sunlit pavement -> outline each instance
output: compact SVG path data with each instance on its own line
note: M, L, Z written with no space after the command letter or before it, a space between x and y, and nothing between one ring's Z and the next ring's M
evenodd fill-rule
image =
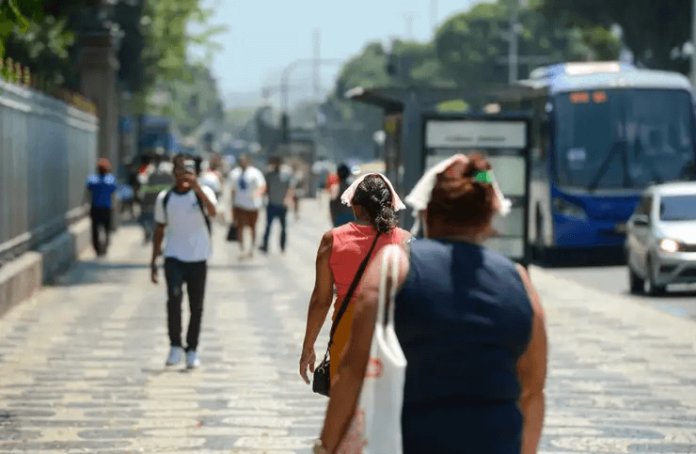
M55 453L307 453L320 428L326 401L301 381L297 369L308 299L314 279L314 260L321 233L329 227L327 206L315 200L304 200L299 222L290 217L289 249L281 256L274 230L270 253L240 262L236 244L224 243L226 226L214 224L215 250L210 266L200 350L201 368L190 372L181 367L164 368L168 347L166 332L164 282L156 286L149 282L149 248L143 245L140 228L124 226L115 236L108 257L98 260L90 253L56 284L9 312L0 322L0 452ZM546 426L541 453L696 452L696 363L694 322L662 312L633 300L597 291L536 268L531 274L542 296L547 313L551 347ZM328 332L325 328L316 352L322 351Z

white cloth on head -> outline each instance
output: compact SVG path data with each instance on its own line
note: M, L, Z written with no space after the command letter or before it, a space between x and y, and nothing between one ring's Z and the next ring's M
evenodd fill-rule
M379 176L387 185L392 195L392 208L396 211L405 209L406 207L397 194L388 178L380 173L368 173L356 179L344 192L341 197L341 202L348 206L352 206L351 203L358 187L367 176Z
M445 171L457 161L462 160L465 164L469 162L468 156L461 154L457 154L437 164L427 171L416 184L414 188L411 192L405 199L406 203L410 205L414 210L413 215L417 218L420 211L426 210L432 196L432 192L437 181L437 176ZM492 172L491 173L493 187L499 202L498 214L505 217L509 212L511 208L511 201L505 198Z

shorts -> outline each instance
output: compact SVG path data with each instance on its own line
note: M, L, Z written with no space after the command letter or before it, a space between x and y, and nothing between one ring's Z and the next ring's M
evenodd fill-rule
M249 210L235 207L233 212L234 222L237 224L238 228L242 228L248 226L253 229L255 229L258 218L258 210Z

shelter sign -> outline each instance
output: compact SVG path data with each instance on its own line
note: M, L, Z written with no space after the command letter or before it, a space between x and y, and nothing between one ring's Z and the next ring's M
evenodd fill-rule
M527 241L529 178L529 124L527 118L511 119L502 119L498 117L479 117L471 118L434 115L424 118L424 167L426 171L435 165L455 154L481 154L489 161L503 193L512 203L512 208L507 217L494 219L494 227L500 235L487 241L485 246L506 256L512 260L526 265L529 261L529 250Z

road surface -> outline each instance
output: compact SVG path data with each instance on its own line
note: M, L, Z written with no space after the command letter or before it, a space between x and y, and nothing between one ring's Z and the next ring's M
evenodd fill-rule
M288 252L280 256L275 231L270 255L239 263L236 246L224 243L225 226L215 224L215 257L211 260L200 349L201 367L193 371L164 367L168 346L165 324L165 289L149 283L149 249L142 246L142 235L137 227L122 227L114 237L108 257L97 260L90 252L56 285L46 288L6 314L0 322L0 453L203 454L221 453L272 454L307 453L321 427L327 399L313 394L297 373L307 305L314 279L314 258L322 231L328 228L328 212L315 201L305 201L300 221L291 221ZM597 275L589 281L570 272L532 268L532 277L541 295L547 316L551 350L547 396L547 415L540 453L696 452L696 330L692 320L662 311L603 287ZM326 325L316 350L323 350L329 329Z

